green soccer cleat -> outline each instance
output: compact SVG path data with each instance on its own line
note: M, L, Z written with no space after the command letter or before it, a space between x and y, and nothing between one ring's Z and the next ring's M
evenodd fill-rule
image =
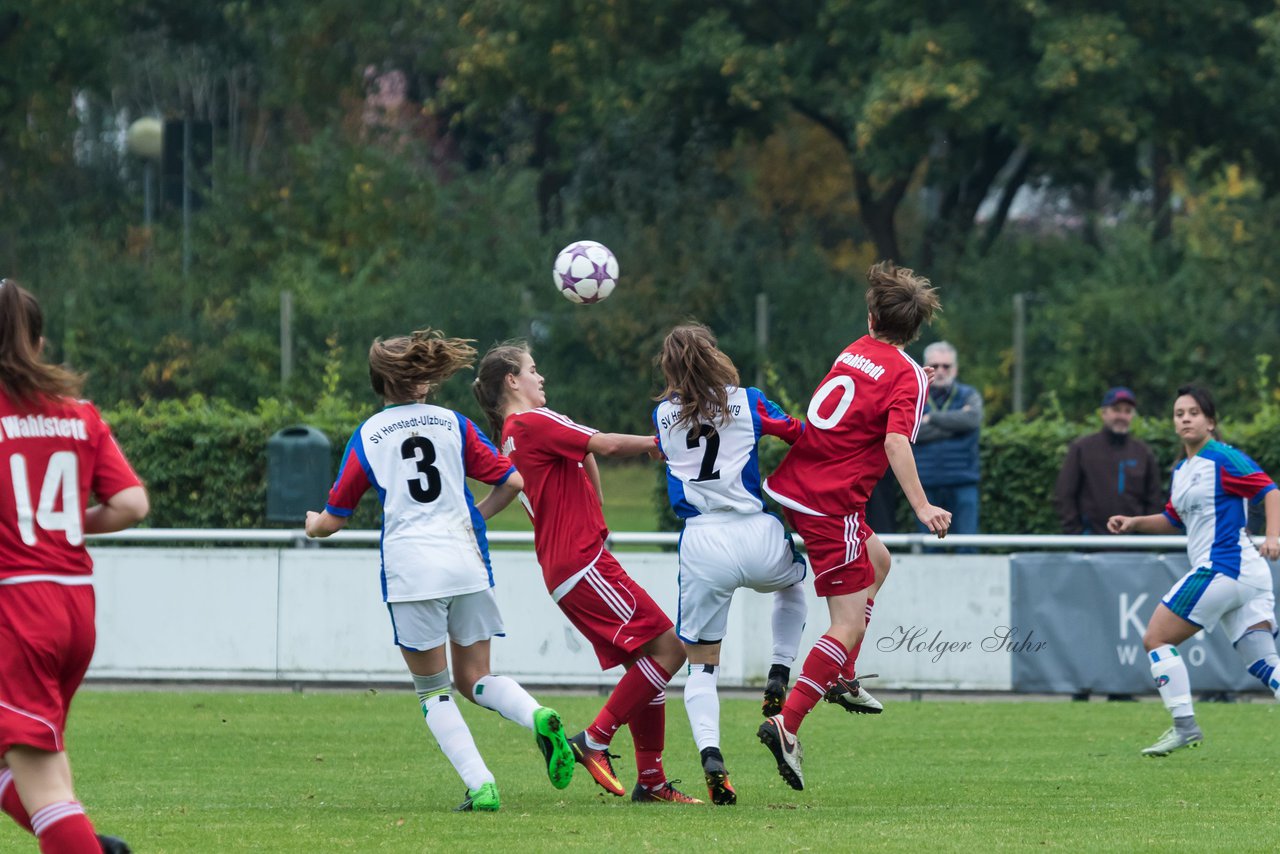
M468 790L464 802L454 809L455 812L478 811L497 812L500 807L500 800L498 790L495 783L488 782L475 789Z
M573 775L575 763L574 752L565 735L561 719L556 711L547 707L539 707L534 713L534 728L537 745L545 758L549 780L556 789L564 789L569 786Z
M1141 755L1149 757L1162 757L1182 748L1199 748L1203 741L1203 734L1197 726L1193 731L1182 733L1175 727L1171 727L1152 745L1142 750Z

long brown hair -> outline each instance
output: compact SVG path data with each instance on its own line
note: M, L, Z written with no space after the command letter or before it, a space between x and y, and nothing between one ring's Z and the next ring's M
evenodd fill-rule
M369 349L369 368L371 384L376 393L393 402L403 402L429 395L441 383L458 371L475 363L476 351L470 344L470 339L446 338L442 332L428 328L405 336L375 340Z
M524 356L531 354L528 345L521 341L507 341L492 347L482 358L477 369L477 376L473 383L473 393L489 423L491 435L496 442L500 439L504 420L505 377L520 374Z
M896 345L907 345L917 338L923 324L931 321L934 314L942 309L936 291L927 278L915 274L912 269L898 267L893 261L885 261L872 266L867 273L869 287L866 293L867 306L874 323L876 333Z
M36 404L40 399L77 398L81 393L84 377L64 367L44 362L41 357L41 340L43 333L43 314L35 296L12 280L0 278L0 385L8 395L17 402L27 405Z
M689 323L675 327L665 338L657 361L664 376L666 387L655 400L669 399L678 406L678 422L691 424L723 421L728 398L727 387L740 385L739 374L731 359L719 349L716 337L708 327L699 323Z

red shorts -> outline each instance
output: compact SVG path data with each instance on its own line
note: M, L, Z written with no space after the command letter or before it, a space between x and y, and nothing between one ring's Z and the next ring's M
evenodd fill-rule
M603 551L596 562L558 602L562 611L592 645L602 668L606 670L633 660L641 647L674 627L673 623L651 597L624 570L615 558L607 551Z
M788 522L804 540L813 572L815 592L821 597L851 594L872 586L875 575L865 542L875 533L867 526L863 507L848 516L817 516L794 511L784 507L784 513Z
M0 756L17 744L55 752L62 751L67 712L92 658L95 642L95 600L92 585L61 585L50 581L0 585Z

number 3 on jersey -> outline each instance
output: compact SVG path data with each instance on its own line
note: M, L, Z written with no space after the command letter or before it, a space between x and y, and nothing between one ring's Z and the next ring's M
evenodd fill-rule
M807 411L808 422L818 429L827 430L838 424L852 404L855 394L855 382L850 376L838 375L825 382L814 394ZM840 393L840 398L832 412L824 417L819 414L822 407L837 389Z
M442 481L440 471L434 465L436 458L436 451L432 442L424 436L412 436L403 442L401 448L402 459L413 462L418 475L408 481L408 489L412 498L421 503L430 503L440 497L442 490Z
M14 494L18 530L24 544L31 547L37 544L36 526L46 532L63 531L70 545L79 546L84 538L80 506L77 455L72 451L58 451L50 456L37 503L33 512L33 499L29 483L27 460L23 453L10 456L9 467Z

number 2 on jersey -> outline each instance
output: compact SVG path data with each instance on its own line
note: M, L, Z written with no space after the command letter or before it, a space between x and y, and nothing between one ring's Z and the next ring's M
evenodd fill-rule
M34 510L26 457L20 453L10 456L9 467L14 494L18 530L24 544L31 547L37 545L36 525L45 532L64 531L69 545L78 546L84 539L80 506L77 455L72 451L57 451L50 456L38 500ZM54 509L59 503L62 509Z
M715 468L720 442L720 437L714 426L706 423L690 428L686 436L686 448L693 451L699 447L701 440L705 439L706 447L701 464L699 474L692 482L702 482L720 479L720 472Z
M418 475L408 481L408 489L412 498L421 503L430 503L440 497L442 490L442 481L440 471L434 465L436 458L436 451L433 444L428 438L421 436L412 436L403 442L401 447L402 459L414 461Z

